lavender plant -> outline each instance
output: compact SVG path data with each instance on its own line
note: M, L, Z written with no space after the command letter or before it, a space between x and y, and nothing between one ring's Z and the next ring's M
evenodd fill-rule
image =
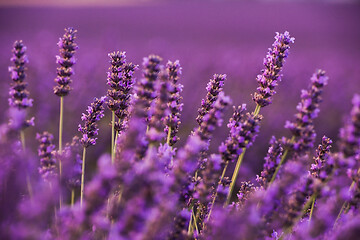
M10 91L9 108L10 122L0 126L0 239L210 239L340 239L344 237L352 238L356 236L359 217L360 195L360 96L355 94L349 120L340 131L337 150L330 152L334 139L323 137L319 146L314 149L316 139L314 120L318 115L323 87L327 84L328 78L322 70L315 71L308 90L302 90L294 121L286 123L286 128L291 130L292 138L271 138L265 158L262 171L256 175L256 182L243 181L240 186L236 186L239 171L247 149L253 144L260 131L261 108L270 105L281 77L281 72L291 44L295 41L288 32L276 33L275 40L264 60L264 69L256 79L259 85L252 97L257 106L253 112L248 111L245 104L234 107L232 116L228 122L228 135L214 151L212 145L216 129L223 123L226 109L233 101L223 93L226 74L215 74L208 84L206 97L202 100L196 120L198 124L187 138L184 145L174 148L179 139L181 110L183 106L181 94L183 87L179 82L181 71L179 61L169 62L164 66L160 57L155 54L143 59L143 76L137 84L133 75L138 66L126 61L125 52L113 52L109 54L111 66L107 75L107 97L95 98L80 119L84 122L77 127L80 134L62 148L63 97L69 94L75 54L78 45L74 42L76 30L69 28L59 42L60 54L57 58L58 64L55 92L60 98L59 151L55 151L52 135L47 131L32 137L40 143L37 160L33 156L33 148L24 146L25 137L21 132L34 121L26 119L26 109L32 105L25 80L26 49L20 40L15 42L11 60L15 64L9 68L13 82ZM101 126L97 124L103 116L105 103L111 111L111 147L111 154L105 153L87 171L87 184L85 184L86 153L89 146L94 146ZM236 166L231 169L231 163L236 161ZM228 170L233 170L232 175L228 175ZM59 198L63 207L58 207ZM19 143L19 133L23 147Z

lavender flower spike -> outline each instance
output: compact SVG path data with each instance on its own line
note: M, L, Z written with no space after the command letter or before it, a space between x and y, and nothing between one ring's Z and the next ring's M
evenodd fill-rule
M109 68L110 72L107 73L107 84L112 88L108 90L108 94L109 98L107 104L109 109L113 111L120 121L115 123L115 128L117 132L121 131L125 129L126 121L129 115L129 109L131 94L132 89L135 82L133 75L138 66L131 63L126 63L126 57L125 52L113 52L108 54L111 60L111 67Z
M327 161L329 157L332 141L329 137L323 136L322 140L322 144L319 145L317 150L316 151L316 157L314 157L314 159L315 163L311 165L311 175L316 178L318 178L323 182L327 180L332 171L333 166L327 162Z
M53 138L53 135L47 132L43 132L42 134L37 133L36 138L39 141L40 145L38 149L38 154L40 158L40 163L39 172L45 180L52 177L56 174L56 162L54 156L54 152L55 146L52 142Z
M172 146L180 139L176 135L179 129L179 125L181 124L180 117L181 116L180 112L182 111L183 103L181 103L182 99L181 93L183 88L182 84L177 83L179 76L181 73L181 69L180 64L178 60L174 62L168 61L166 68L169 76L170 84L172 84L172 88L170 94L170 98L168 103L168 107L170 108L171 113L165 118L166 124L165 131L168 137L167 141L170 146Z
M104 115L104 109L103 104L105 103L106 97L104 96L99 99L95 98L93 103L89 106L88 105L87 114L83 113L82 117L81 118L83 122L84 120L84 125L79 124L78 129L78 131L82 133L83 135L81 139L81 141L82 145L86 148L89 146L94 145L96 144L96 140L95 136L99 135L98 134L98 130L96 122L100 120Z
M272 48L270 48L264 60L265 69L262 70L262 74L258 75L256 79L260 85L257 89L253 96L253 100L261 107L264 107L272 103L272 96L276 93L275 88L281 80L280 72L283 66L283 64L288 55L288 52L290 47L290 43L294 43L295 38L291 37L290 36L289 32L285 31L284 33L280 33L276 32L275 41L272 45Z
M353 107L351 111L351 115L349 120L345 127L340 130L340 148L341 152L346 156L344 157L351 157L360 154L360 95L357 94L353 97L352 101Z
M13 82L12 86L9 92L10 96L9 101L9 105L16 108L21 109L25 109L32 106L33 99L29 99L29 93L26 89L28 84L24 81L26 76L25 73L26 68L24 64L28 63L28 59L25 54L26 48L21 40L19 41L15 41L12 52L13 52L13 56L10 60L14 63L14 66L10 66L8 69L11 74L11 78Z
M328 78L323 70L317 70L313 75L311 79L311 84L307 90L301 90L301 102L297 106L298 113L295 114L295 121L291 122L287 121L284 128L288 128L296 139L293 145L294 150L298 152L307 151L312 148L314 143L316 134L315 133L313 121L318 115L319 111L319 105L322 100L321 95L323 91L323 87L327 85Z
M226 79L226 74L214 74L213 79L210 79L210 80L206 88L207 92L206 98L202 99L201 106L198 110L199 115L197 116L196 120L200 126L203 121L203 117L209 112L213 105L216 101L220 92L223 91L224 82Z
M57 76L54 81L59 85L54 87L54 92L57 96L62 97L68 95L71 89L72 88L68 85L73 81L69 78L74 74L72 67L76 61L74 57L75 50L79 49L77 45L74 41L76 38L75 34L78 31L70 27L65 29L65 33L62 38L59 39L58 45L60 49L60 55L56 55L56 62L60 65L57 69Z

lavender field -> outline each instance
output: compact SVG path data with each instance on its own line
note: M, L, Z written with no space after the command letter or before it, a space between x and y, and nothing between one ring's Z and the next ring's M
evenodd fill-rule
M0 90L1 111L0 124L0 239L355 239L359 231L360 151L360 5L355 3L324 3L238 2L234 1L205 3L173 2L109 7L0 7Z

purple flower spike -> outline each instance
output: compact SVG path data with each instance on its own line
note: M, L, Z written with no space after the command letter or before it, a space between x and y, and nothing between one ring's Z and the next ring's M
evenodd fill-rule
M226 79L226 74L215 74L212 80L211 78L206 88L207 92L206 98L202 100L201 106L198 110L199 115L197 116L196 120L200 126L203 121L203 117L209 112L213 105L216 101L218 97L219 93L223 91L224 82Z
M291 122L287 121L284 128L288 128L292 133L295 138L295 142L292 146L296 152L307 151L313 147L316 135L314 128L313 120L318 116L319 111L319 105L322 100L321 95L323 91L323 87L327 84L328 77L326 76L324 71L320 70L314 73L311 79L311 84L307 90L302 90L301 95L301 102L297 106L298 113L295 116L295 121ZM285 145L287 144L285 141Z
M133 88L135 81L133 74L138 67L132 63L126 63L126 57L125 52L113 52L108 54L111 60L111 67L109 68L110 72L107 73L107 84L112 88L108 90L109 99L107 103L109 109L115 112L116 115L120 121L115 123L115 129L119 132L125 129L127 120L129 116L129 108L131 96L131 92Z
M222 156L224 163L236 160L242 152L244 147L248 148L254 142L257 135L259 131L259 124L262 118L262 115L255 116L249 113L245 113L246 109L246 105L244 104L234 109L233 117L230 120L228 125L227 125L230 130L229 136L225 142L220 145L219 150Z
M11 75L11 78L13 82L9 92L10 96L9 100L9 104L11 107L15 107L19 109L25 109L32 106L33 99L29 99L29 93L26 89L28 84L24 81L26 76L25 71L26 69L25 64L28 63L28 59L25 54L26 48L21 40L19 41L15 41L12 52L13 52L13 56L10 60L15 64L9 67L9 71Z
M273 135L270 141L270 146L268 150L267 154L265 158L265 162L263 167L263 171L261 173L259 177L258 174L256 180L263 188L267 188L267 187L270 182L272 177L276 170L276 169L280 162L283 153L283 149L280 143L276 139Z
M325 136L323 136L322 140L322 144L319 145L317 150L316 151L316 157L314 157L314 159L315 163L311 165L311 174L313 177L321 179L324 183L328 178L332 171L334 166L327 161L329 158L330 150L332 142L333 141L329 138Z
M351 157L360 154L360 95L357 94L353 97L352 101L353 107L351 111L351 115L345 127L340 130L340 148L341 152L346 156L344 157Z
M106 97L104 96L99 99L95 98L93 103L89 106L87 110L87 114L83 113L82 117L81 118L83 122L84 120L84 125L79 124L78 129L78 131L82 133L83 137L81 138L81 142L84 147L87 147L96 144L96 140L95 136L99 135L98 134L98 130L97 123L104 115L104 109L103 104L105 103Z
M150 143L160 142L165 136L164 129L165 125L164 124L164 118L170 114L170 109L168 108L168 104L170 97L170 91L172 90L172 86L169 81L169 75L163 68L159 74L159 83L157 87L157 94L158 96L153 106L152 117L149 122L149 130L147 133L147 138Z
M281 34L277 32L275 37L275 41L272 46L269 50L264 61L265 69L262 70L262 74L257 76L256 80L260 85L257 89L253 96L253 99L259 106L264 107L272 103L272 96L276 93L275 88L281 80L281 76L280 73L286 58L287 58L290 46L290 43L294 43L295 38L289 36L291 35L286 31Z
M72 81L70 77L74 74L72 67L76 61L74 57L74 53L78 48L77 44L74 42L76 38L76 32L78 31L70 27L65 29L65 33L62 38L59 39L58 45L60 49L60 55L56 55L56 62L60 65L57 69L57 76L54 81L59 85L54 87L54 92L57 96L62 97L68 95L71 89L69 85Z
M36 138L40 144L38 150L38 154L40 158L40 163L39 172L45 180L46 180L52 177L56 174L56 162L54 156L54 152L55 146L52 142L53 138L53 135L47 132L43 132L42 134L37 133Z
M158 56L154 55L150 55L150 56L143 59L143 75L144 77L140 80L138 85L136 88L136 94L139 101L143 101L144 106L146 111L144 112L147 116L144 116L148 121L151 116L149 110L153 100L156 98L156 91L155 87L159 72L160 72L160 63L162 60L162 58Z
M180 118L183 105L181 93L184 85L177 83L179 76L181 73L181 69L178 59L173 64L170 60L167 64L166 69L168 73L170 82L172 86L170 93L170 97L168 102L168 106L171 112L165 119L166 123L165 133L168 135L169 128L170 130L171 128L169 143L170 146L172 146L180 139L176 135L179 129L179 125L181 124Z

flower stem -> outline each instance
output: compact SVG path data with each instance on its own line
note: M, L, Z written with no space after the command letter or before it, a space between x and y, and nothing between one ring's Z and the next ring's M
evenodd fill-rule
M215 191L215 194L213 198L212 203L211 203L209 212L207 217L207 221L209 221L212 213L213 207L215 203L217 196L217 191ZM227 161L226 163L223 170L222 174L219 181L218 185L221 184L222 181L225 175L227 169L228 163ZM204 223L205 225L205 222Z
M243 148L243 150L241 154L238 158L233 175L231 181L230 185L229 190L226 201L224 205L225 206L229 205L231 198L236 182L236 180L238 176L239 170L241 166L246 150L246 148Z
M349 202L345 201L342 206L340 211L337 217L333 226L333 228L335 227L342 214L348 207L348 203ZM349 189L349 192L355 185L355 181L353 181ZM359 170L360 172L360 167Z
M33 197L32 185L31 184L29 173L26 173L26 178L27 188L30 200L32 201ZM25 154L26 147L25 143L25 139L24 130L21 130L20 133L20 137L23 153Z
M276 169L273 175L269 184L272 184L276 178L277 175L280 168L283 164L284 163L289 151L290 150L286 149L281 159L279 164ZM293 136L290 141L290 143L293 143L295 139L295 136Z
M169 145L171 136L171 128L169 125L168 130L167 139L166 143Z
M82 207L83 200L84 190L84 184L85 168L85 161L86 151L86 147L83 148L82 165L82 170L81 181L81 185L80 202L80 207Z
M76 190L72 189L71 194L71 206L75 205L74 204L75 196L75 191Z
M230 202L231 198L236 182L243 159L246 151L246 147L244 147L241 154L238 158L234 172L232 176L231 182L230 185L229 190L226 201L224 205L225 206L227 206ZM256 117L259 113L261 108L260 104L259 106L258 104L253 112L253 116Z
M114 143L115 139L115 111L112 111L112 115L111 128L111 163L114 164L115 152L115 141Z
M312 217L314 209L316 198L316 197L314 194L311 199L312 202L311 207L310 213L309 216L309 224L310 224Z
M22 147L23 152L25 152L26 147L25 143L25 139L24 130L21 130L20 132L20 136Z
M63 96L61 96L60 99L60 108L59 125L59 152L61 155L62 151L62 140L63 124ZM59 160L59 173L61 179L62 171L62 166L61 157Z

